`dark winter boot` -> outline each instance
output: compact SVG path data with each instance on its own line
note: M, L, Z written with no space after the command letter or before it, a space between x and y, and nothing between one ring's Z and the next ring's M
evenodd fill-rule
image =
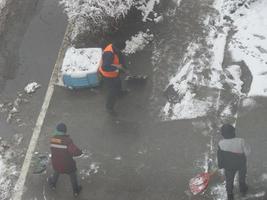
M82 190L82 186L78 186L78 187L74 192L74 194L73 192L74 197L78 197L80 193Z
M48 186L49 184L50 189L55 190L56 189L56 185L53 183L52 178L51 176L47 178Z

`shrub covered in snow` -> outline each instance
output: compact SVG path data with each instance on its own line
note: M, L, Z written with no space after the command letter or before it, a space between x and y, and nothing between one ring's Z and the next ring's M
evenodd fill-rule
M149 14L154 12L153 10L155 5L159 3L159 0L60 0L60 4L63 5L65 11L68 17L69 21L72 25L73 30L71 36L72 40L76 38L79 34L86 32L90 32L103 31L107 30L110 26L121 19L126 16L129 10L133 7L137 8L142 13L144 22L147 19Z
M111 23L119 19L120 18L125 16L134 3L135 0L60 0L60 4L64 6L65 11L70 21L73 26L73 33L72 38L74 38L80 33L87 31L105 30L109 25Z

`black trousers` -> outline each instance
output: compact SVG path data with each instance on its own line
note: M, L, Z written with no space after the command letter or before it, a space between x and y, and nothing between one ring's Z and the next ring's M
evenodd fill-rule
M104 84L107 89L106 104L106 109L111 110L113 110L116 102L121 93L122 89L122 83L120 77L114 78L105 78L104 76L103 80Z
M69 175L73 190L73 192L77 192L78 190L79 185L78 187L77 175L76 172L72 172L72 173L67 174ZM49 177L49 185L51 186L56 187L57 182L60 175L60 173L56 171L55 170L51 177Z
M247 169L245 165L244 167L238 170L229 170L225 169L225 173L226 183L226 190L228 195L232 195L233 193L234 183L234 179L237 172L239 173L239 189L241 193L245 193L247 190L246 177Z

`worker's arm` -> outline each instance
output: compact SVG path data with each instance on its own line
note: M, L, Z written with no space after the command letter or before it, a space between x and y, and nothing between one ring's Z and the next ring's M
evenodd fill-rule
M102 58L103 61L103 65L102 65L105 70L108 71L113 71L117 69L118 67L113 65L113 62L114 56L112 52L104 52Z
M125 72L128 71L124 68L123 64L113 64L114 54L111 52L104 52L103 57L102 55L103 61L103 66L106 71L113 71L117 69L121 70L121 71Z

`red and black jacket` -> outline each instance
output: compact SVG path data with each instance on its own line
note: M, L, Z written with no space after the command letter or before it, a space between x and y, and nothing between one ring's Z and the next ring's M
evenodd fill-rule
M76 171L77 170L76 166L76 162L73 159L73 157L78 156L82 154L82 152L73 142L71 138L67 135L57 135L50 138L50 145L52 156L52 165L54 169L54 170L60 173L71 173Z

